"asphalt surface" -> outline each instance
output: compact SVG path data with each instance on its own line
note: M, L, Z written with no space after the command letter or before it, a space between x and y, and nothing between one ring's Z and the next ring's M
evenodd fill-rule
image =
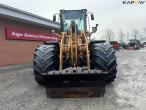
M106 85L106 92L104 96L105 97L89 98L67 98L57 99L47 98L45 92L45 88L40 86L36 84L34 80L32 68L22 69L18 69L6 72L8 68L5 68L5 72L1 71L0 72L0 110L98 110L133 110L145 110L146 106L146 47L145 49L137 50L138 51L130 50L131 51L126 50L122 50L118 52L117 53L117 57L118 69L117 78L113 83Z

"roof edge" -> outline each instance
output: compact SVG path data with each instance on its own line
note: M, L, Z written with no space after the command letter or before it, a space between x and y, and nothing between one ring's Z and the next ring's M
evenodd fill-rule
M56 24L60 24L56 22L53 22L53 20L48 19L44 17L42 17L38 15L25 11L24 11L20 9L9 6L4 4L0 3L0 7L1 7L13 10L14 11L27 15L37 18L50 22Z

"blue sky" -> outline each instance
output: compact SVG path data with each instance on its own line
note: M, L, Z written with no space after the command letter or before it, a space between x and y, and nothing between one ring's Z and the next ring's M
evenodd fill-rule
M57 12L59 12L60 9L81 9L85 8L89 10L87 11L94 12L95 16L95 22L91 21L91 25L94 26L94 24L98 23L99 24L98 31L94 36L100 37L104 35L105 33L105 29L107 28L111 28L117 35L119 32L119 30L123 30L125 32L133 33L132 32L133 29L137 29L141 32L140 33L144 34L144 29L146 26L146 3L142 5L138 5L132 4L134 5L126 4L128 5L122 4L122 0L0 0L1 3L26 11L45 17L49 19L52 19L52 15Z

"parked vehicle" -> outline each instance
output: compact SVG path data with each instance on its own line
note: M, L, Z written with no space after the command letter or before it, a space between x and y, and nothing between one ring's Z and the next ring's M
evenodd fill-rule
M114 49L119 51L120 47L120 43L119 45L118 41L110 41L110 43L113 47Z
M143 46L146 47L146 42L143 42Z
M144 48L144 44L142 42L140 46L142 48Z
M141 45L140 40L135 39L131 39L130 41L129 39L129 42L127 46L127 49L132 49L136 50L140 49Z

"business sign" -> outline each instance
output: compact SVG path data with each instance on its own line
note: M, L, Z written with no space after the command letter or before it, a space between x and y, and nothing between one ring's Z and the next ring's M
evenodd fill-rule
M122 4L130 4L141 5L146 3L146 1L134 0L127 0L122 2L124 3Z
M28 30L14 27L6 27L6 37L7 39L16 40L26 40L41 41L57 41L58 40L58 36L57 36L54 34L46 33L32 32Z

